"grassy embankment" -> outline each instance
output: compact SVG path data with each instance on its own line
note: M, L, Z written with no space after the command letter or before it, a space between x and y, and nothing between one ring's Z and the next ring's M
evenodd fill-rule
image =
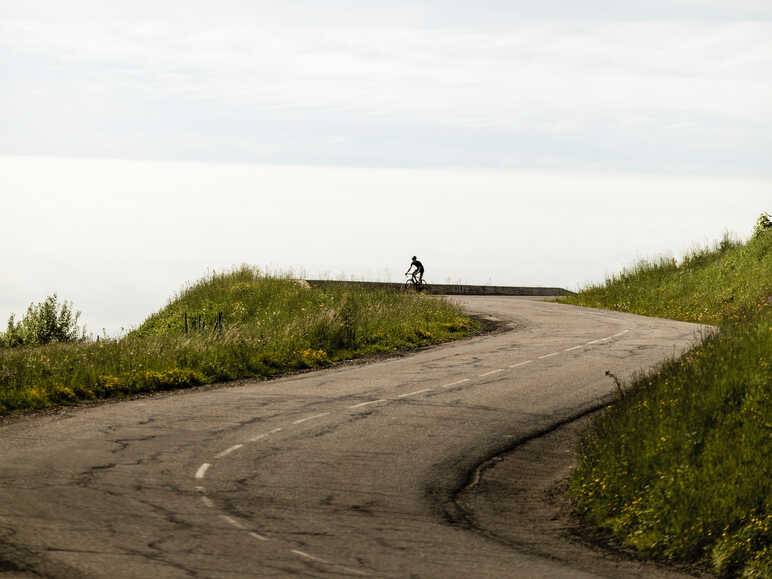
M669 361L661 369L629 386L623 399L596 420L582 442L580 462L572 480L571 492L579 514L587 521L611 533L616 540L647 555L671 561L704 564L723 577L772 577L772 360L772 229L743 244L725 239L712 249L696 251L679 263L668 259L643 263L563 301L570 303L717 325L721 331L705 339L683 357Z
M322 367L340 360L407 349L469 335L479 326L449 302L416 294L349 286L312 289L290 279L262 275L248 266L232 272L210 276L183 290L163 309L149 317L140 327L121 339L0 348L0 414L109 397L172 389L250 377L266 377L306 368ZM218 311L223 313L222 336L214 324ZM191 328L199 315L208 327L200 329ZM185 313L189 314L189 332L185 332Z

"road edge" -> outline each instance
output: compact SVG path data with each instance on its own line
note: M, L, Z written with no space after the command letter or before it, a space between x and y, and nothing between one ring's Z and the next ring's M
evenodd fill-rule
M507 450L495 452L467 473L466 482L453 493L450 503L445 505L444 512L449 523L520 551L611 577L669 578L674 577L715 577L705 567L673 564L648 558L615 542L610 535L586 524L576 516L567 493L570 471L575 465L579 440L592 419L615 398L611 395L598 404L539 432L514 441ZM528 460L524 455L533 453L533 444L549 447L570 445L570 452L539 454L538 469L553 473L547 485L523 490L512 476L503 481L495 479L496 469L507 470L508 464ZM550 519L535 525L533 520L523 520L499 509L477 509L474 505L500 505L502 495L507 497L508 507L513 504L536 515L539 510ZM523 472L522 465L518 465L514 472Z

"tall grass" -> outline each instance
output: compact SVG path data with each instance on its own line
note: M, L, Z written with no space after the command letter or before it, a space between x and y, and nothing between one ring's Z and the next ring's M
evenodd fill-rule
M746 243L735 241L726 236L711 248L694 249L680 263L671 257L640 261L636 265L608 278L604 284L590 286L575 295L562 298L564 302L700 323L720 324L726 321L751 318L764 306L772 292L770 233Z
M223 274L213 274L184 289L163 308L122 339L0 349L0 413L98 398L175 388L248 377L266 377L301 369L325 366L339 360L377 353L392 352L469 335L478 325L449 302L416 294L349 286L312 289L295 280L265 275L248 266ZM213 324L219 311L223 314L222 334ZM192 319L200 317L207 325L193 329ZM188 314L188 332L184 324Z
M589 522L610 532L617 540L644 553L667 560L704 564L723 577L772 577L772 403L772 306L772 233L764 233L744 244L726 240L709 249L695 252L680 264L670 260L643 263L563 301L686 320L720 324L720 332L705 337L701 343L681 358L669 361L658 371L630 385L624 398L596 420L581 444L580 461L570 488L579 514Z

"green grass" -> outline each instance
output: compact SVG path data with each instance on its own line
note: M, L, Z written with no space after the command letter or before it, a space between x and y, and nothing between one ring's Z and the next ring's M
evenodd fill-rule
M562 302L693 322L718 325L724 322L751 318L767 304L768 296L772 295L772 256L769 233L745 244L725 238L713 247L693 251L680 263L671 258L641 261L633 267L607 279L604 284L587 287L575 295L562 298Z
M658 371L629 386L623 399L598 417L581 443L580 461L572 480L571 493L578 512L585 520L611 533L618 541L645 554L666 560L706 565L723 577L772 577L772 403L772 306L772 233L766 233L744 244L725 240L713 248L695 252L680 264L669 260L645 262L608 280L604 286L590 287L563 302L720 325L720 332L710 335L683 357L669 361Z
M353 285L311 289L292 279L263 275L253 268L244 267L225 274L213 274L181 291L170 303L122 339L0 348L0 414L95 399L178 388L251 377L267 377L307 368L324 367L337 361L379 353L391 353L469 335L478 329L478 324L445 300L385 289L367 289ZM214 323L219 311L224 315L222 335ZM200 319L204 328L193 328L193 319ZM188 317L188 333L185 329L185 313Z

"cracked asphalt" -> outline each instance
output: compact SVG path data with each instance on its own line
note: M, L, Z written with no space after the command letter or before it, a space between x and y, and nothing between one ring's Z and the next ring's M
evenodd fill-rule
M258 381L65 410L54 414L8 420L0 429L0 577L293 577L605 577L604 567L558 554L553 556L493 540L467 526L453 498L481 462L602 404L616 389L606 370L625 380L681 351L698 338L699 325L568 306L535 299L508 297L467 297L455 299L473 313L505 321L512 330L468 339L376 363L348 365L269 381Z

